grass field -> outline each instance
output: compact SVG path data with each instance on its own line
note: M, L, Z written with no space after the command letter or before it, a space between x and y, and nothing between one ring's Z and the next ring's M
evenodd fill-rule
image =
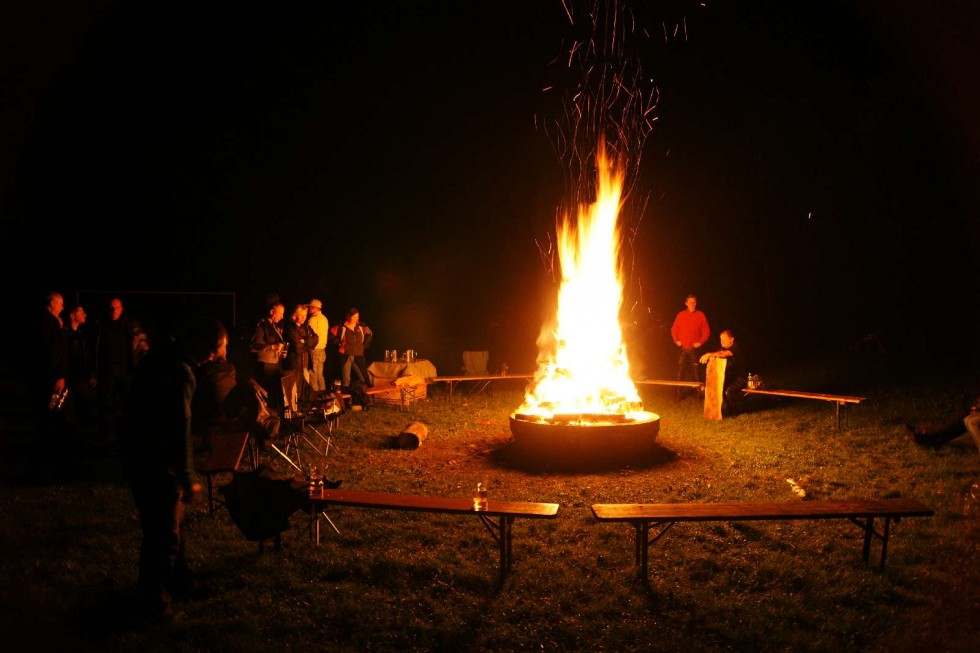
M30 434L11 387L3 414L2 575L0 597L6 641L30 642L32 650L202 651L487 651L658 651L697 650L808 651L975 651L980 640L980 527L980 455L967 436L934 450L916 446L903 427L909 421L941 418L961 411L978 388L976 375L895 372L886 362L827 361L766 374L769 385L866 396L869 400L850 408L846 429L836 431L832 403L750 397L747 414L715 423L704 422L697 398L676 402L671 388L641 387L646 407L662 416L655 459L613 470L567 474L535 472L500 454L510 440L508 417L521 401L522 385L497 383L492 397L481 393L450 404L437 386L407 414L387 407L344 416L328 459L328 475L348 488L469 498L477 481L489 484L490 498L560 503L556 520L514 522L514 568L501 589L496 586L496 545L477 520L448 515L337 508L330 513L341 534L326 528L319 548L308 541L306 515L294 514L279 551L247 541L224 510L210 516L201 500L188 516L190 560L202 586L200 595L180 606L184 617L176 624L140 626L130 620L140 538L134 508L111 451L85 451L67 475L46 481L25 453ZM589 507L600 502L769 501L891 497L915 498L936 511L934 517L907 519L893 526L885 570L861 562L862 531L845 520L679 524L651 548L649 587L634 579L632 530L624 524L597 524ZM418 450L391 449L389 442L411 420L426 424L429 436ZM286 472L285 462L267 453L264 459ZM805 499L795 495L789 478L807 493Z

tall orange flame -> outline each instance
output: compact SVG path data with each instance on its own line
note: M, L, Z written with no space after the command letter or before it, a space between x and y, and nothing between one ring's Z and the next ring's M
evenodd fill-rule
M624 178L623 167L606 155L605 143L600 143L596 159L597 169L596 200L594 204L579 206L577 223L573 225L566 214L557 231L562 279L558 295L558 305L553 327L546 326L539 340L538 370L517 413L546 419L559 415L588 414L592 420L611 414L637 420L644 415L639 394L629 375L629 366L619 318L623 295L622 275L619 255L621 242L618 224Z

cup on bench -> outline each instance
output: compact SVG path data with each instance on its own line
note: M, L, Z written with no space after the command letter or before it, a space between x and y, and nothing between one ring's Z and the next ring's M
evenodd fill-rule
M482 482L478 482L474 492L473 503L474 511L485 511L488 507L487 487Z

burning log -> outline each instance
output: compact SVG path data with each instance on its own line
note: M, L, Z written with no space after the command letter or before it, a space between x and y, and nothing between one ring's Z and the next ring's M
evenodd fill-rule
M623 414L585 413L563 414L557 414L550 417L544 417L531 414L514 413L514 417L519 420L537 422L552 424L580 424L584 425L595 424L619 424L630 423L634 421L630 416Z

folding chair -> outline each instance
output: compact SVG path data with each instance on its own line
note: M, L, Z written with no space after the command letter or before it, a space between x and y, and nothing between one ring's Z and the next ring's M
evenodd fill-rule
M216 496L215 478L222 473L230 473L237 470L248 447L250 434L245 432L222 433L211 435L211 451L196 467L197 472L205 476L206 480L208 507L209 514L213 514L217 508L221 507L225 502ZM249 450L251 467L255 469L256 463Z
M463 351L463 373L468 376L483 377L489 375L488 367L489 359L489 351ZM467 394L473 394L479 392L485 392L492 397L492 380L484 379L478 379L473 381Z
M282 438L283 450L270 442L270 447L298 471L302 471L302 463L300 447L300 442L305 426L305 420L303 416L294 414L291 408L291 393L295 391L295 372L290 372L283 375L281 383L285 403L282 412L280 426L280 434ZM295 460L289 456L292 449Z

